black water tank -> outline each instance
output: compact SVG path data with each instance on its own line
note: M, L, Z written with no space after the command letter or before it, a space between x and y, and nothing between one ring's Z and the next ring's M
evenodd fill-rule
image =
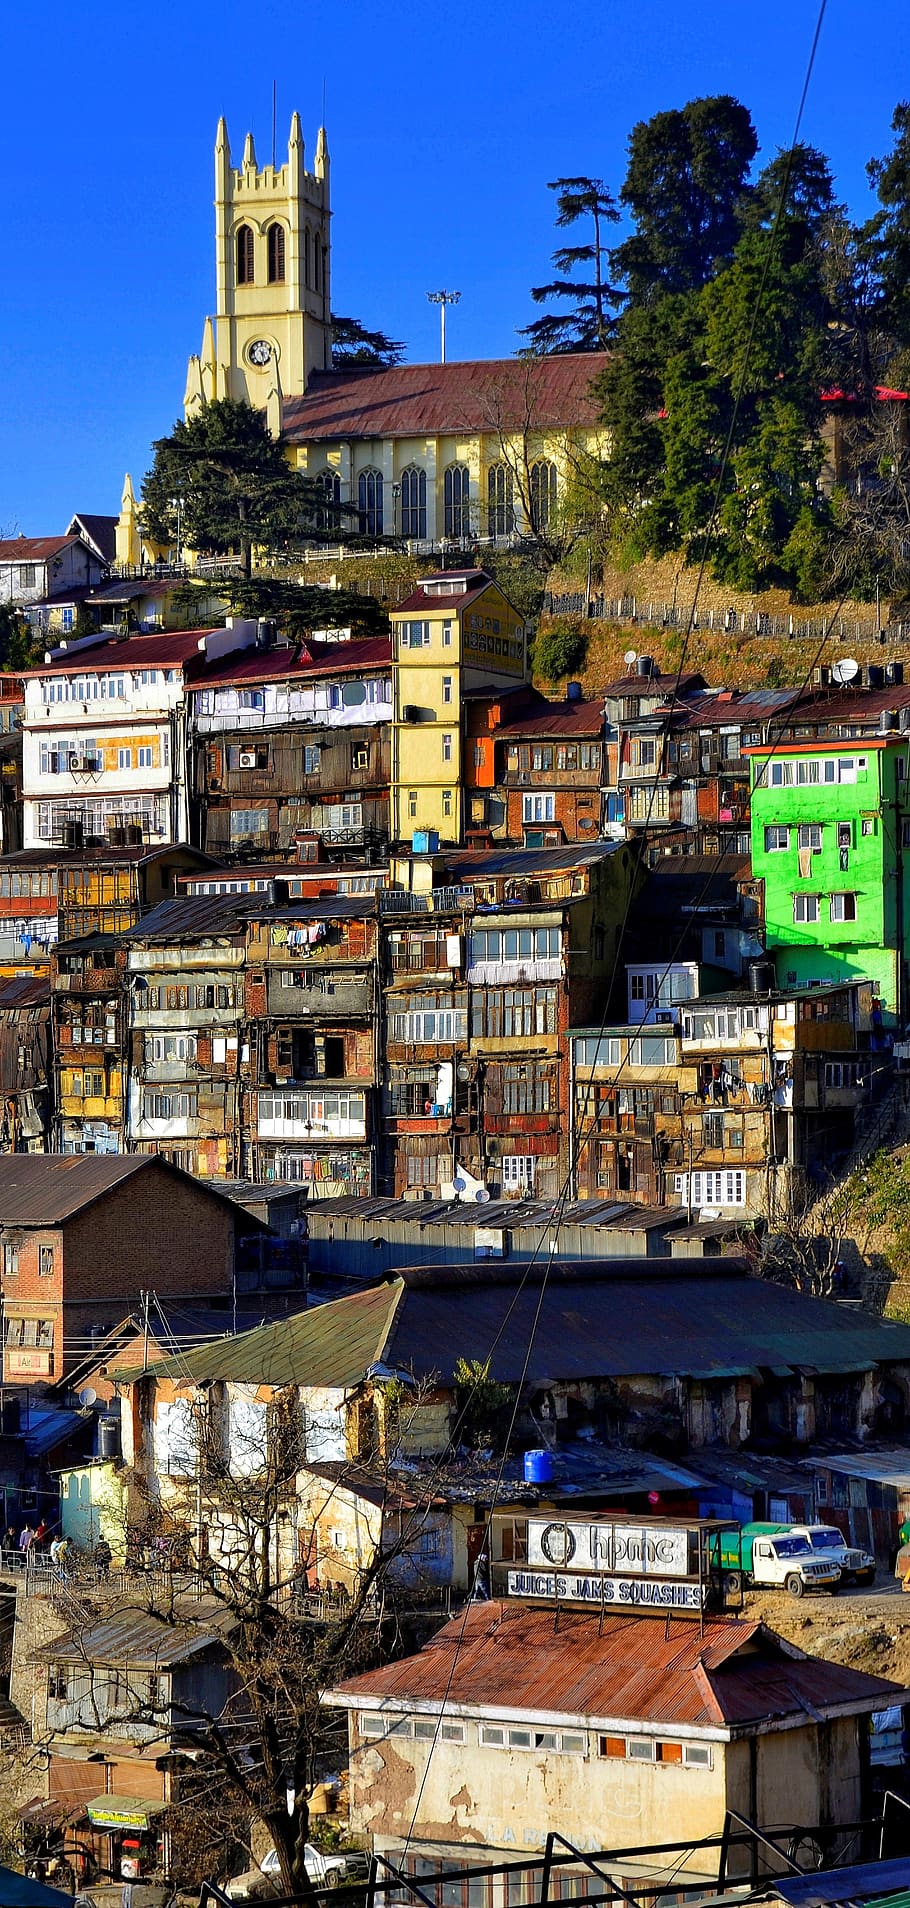
M120 1424L118 1418L110 1416L103 1416L99 1419L98 1428L98 1457L103 1460L114 1460L120 1457Z
M272 908L288 907L290 900L290 887L288 881L278 878L270 878L266 886L267 905Z
M776 980L774 964L764 960L755 960L749 963L748 970L749 987L752 993L757 994L769 993L774 990Z
M636 660L636 672L639 677L651 677L655 672L653 659L646 655L639 655Z
M885 669L880 665L870 664L867 668L867 681L869 689L882 689L885 684Z
M21 1427L21 1403L19 1398L5 1394L0 1409L0 1428L4 1435L18 1435Z
M143 832L141 824L135 823L129 823L126 828L126 842L128 846L138 846L142 845L143 839Z
M72 849L81 848L84 844L84 828L82 820L78 818L65 818L63 825L63 848Z
M889 686L902 686L904 681L904 665L902 661L892 660L885 665L885 680Z

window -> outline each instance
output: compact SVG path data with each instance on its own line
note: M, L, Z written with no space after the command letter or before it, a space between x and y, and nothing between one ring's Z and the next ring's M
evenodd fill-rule
M118 769L132 769L132 748L118 748Z
M830 895L830 921L835 922L848 922L855 921L857 917L857 911L856 907L857 897L854 892L835 892Z
M442 790L442 813L444 818L451 818L452 812L452 790Z
M66 1702L68 1698L69 1682L69 1675L67 1665L56 1663L49 1666L47 1693L49 1701Z
M425 539L427 534L426 483L426 471L415 467L409 467L403 471L401 479L401 534L404 538Z
M270 284L284 283L285 277L285 228L277 222L269 226L267 233L267 277Z
M765 826L764 833L764 850L769 853L785 851L789 848L789 828L781 825Z
M40 1277L49 1277L53 1275L54 1267L54 1246L49 1244L40 1244L38 1250L38 1271Z
M337 509L341 500L341 481L338 473L329 469L325 469L315 475L315 483L325 496L326 508L316 510L314 518L315 529L329 531L337 526L338 518Z
M818 922L820 917L819 904L820 897L816 894L794 894L793 899L793 920L795 924L813 924Z
M449 732L444 732L442 736L442 761L449 764L452 760L452 734Z
M183 1033L146 1033L144 1055L146 1064L177 1062L192 1062L196 1060L197 1043L195 1034Z
M490 537L505 537L511 535L514 529L514 489L512 472L505 464L498 464L489 468L487 480L487 530Z
M400 647L412 649L429 646L431 638L431 629L429 621L405 621L400 626Z
M252 229L247 225L243 225L237 230L236 241L236 251L237 281L238 285L252 284L254 280L254 242Z
M304 750L304 771L307 775L319 773L321 764L321 745L305 745Z
M548 527L555 513L557 493L557 473L555 464L545 459L532 464L530 472L530 514L532 531L538 533Z
M453 699L453 678L445 674L442 679L442 698L443 704L451 704Z
M691 1205L696 1210L707 1207L745 1206L745 1173L742 1169L696 1172L691 1175ZM674 1187L677 1198L685 1203L687 1196L686 1174L675 1174Z
M501 1160L502 1184L504 1189L524 1191L533 1190L535 1160L532 1156L506 1155Z
M37 565L28 563L19 566L19 585L21 589L36 587L37 575Z
M411 789L408 794L408 812L410 820L416 818L417 814L417 804L418 800L417 791Z
M633 746L635 760L638 766L645 768L654 766L656 757L656 744L654 738L640 738Z
M392 1002L389 1017L389 1040L402 1044L448 1044L463 1043L467 1037L467 1014L464 1008L455 1006L452 997L416 996L403 996Z
M684 1743L682 1747L682 1759L685 1766L712 1768L712 1751L710 1745L691 1743Z
M142 1117L146 1120L160 1121L185 1120L195 1117L195 1095L184 1091L173 1090L165 1092L146 1092L143 1099Z
M152 769L153 765L153 750L151 746L140 746L137 751L138 768Z
M555 821L555 796L551 794L524 794L522 798L522 819L524 824Z
M508 988L488 987L474 991L471 1001L472 1033L474 1037L503 1038L529 1038L543 1034L553 1034L557 1031L556 988Z
M360 474L358 480L358 495L359 529L361 535L378 537L383 535L383 476L378 470L368 469Z
M822 848L822 827L818 824L801 824L798 828L798 848L804 850L808 849L814 852L820 852Z
M837 1089L860 1087L864 1084L862 1064L853 1062L825 1062L824 1073L824 1082L826 1086Z
M19 1264L19 1249L17 1244L5 1244L3 1248L3 1273L6 1278L18 1276Z
M444 474L444 535L459 541L470 536L470 484L468 467L461 465L448 467Z
M237 709L262 711L264 707L264 693L260 690L248 690L244 689L237 692Z
M561 930L556 926L532 928L476 929L472 931L469 940L469 962L471 966L483 962L501 964L507 962L521 963L559 959L561 948Z
M452 647L452 623L449 621L444 621L442 628L442 647Z

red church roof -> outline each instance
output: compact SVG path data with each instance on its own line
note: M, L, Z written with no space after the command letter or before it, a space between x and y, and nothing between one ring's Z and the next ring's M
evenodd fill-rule
M607 353L578 353L540 357L396 366L373 371L313 373L305 395L284 401L283 430L290 441L388 438L504 430L538 430L592 427L598 422L599 406L590 385L610 360Z

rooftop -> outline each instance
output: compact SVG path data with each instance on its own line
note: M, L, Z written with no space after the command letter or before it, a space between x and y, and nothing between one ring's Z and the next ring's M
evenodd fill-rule
M137 943L190 941L198 937L227 936L242 932L248 920L266 917L278 921L359 919L376 913L376 898L372 892L351 895L325 894L271 907L260 889L236 892L186 895L165 900L152 910L134 927L123 934L123 941ZM276 878L288 879L296 870L290 869Z
M585 428L597 427L600 408L590 386L609 361L609 353L579 353L527 358L398 365L377 370L313 373L304 396L286 400L283 406L283 432L292 444L314 440L363 439L509 431Z
M61 1661L107 1665L125 1665L132 1669L154 1669L182 1662L219 1642L230 1621L217 1605L208 1610L198 1602L194 1602L187 1614L191 1620L182 1628L179 1622L179 1603L175 1610L176 1623L167 1622L139 1609L124 1610L87 1629L82 1626L74 1635L57 1638L35 1651L35 1660L42 1662Z
M443 584L444 579L435 577L422 580L415 588L397 607L394 614L398 616L407 615L419 610L439 610L452 616L475 601L485 590L493 585L494 579L481 569L469 572L459 573L448 572L446 580L451 583L457 575L464 586L457 590L444 587L434 589L433 584Z
M567 700L561 703L543 703L519 716L499 724L494 732L497 739L522 736L547 738L551 737L601 736L604 725L604 708L602 699L586 700Z
M67 534L62 536L31 538L23 536L0 539L0 563L37 562L48 560L66 548L81 542L81 538L75 535Z
M361 674L365 671L391 666L391 639L386 635L344 642L307 645L302 643L239 652L235 658L219 658L195 674L192 687L195 691L216 687L297 679L318 679L324 676Z
M640 1259L605 1258L531 1265L488 1261L463 1265L435 1265L400 1269L385 1281L157 1367L193 1382L230 1378L242 1382L343 1386L357 1384L378 1362L417 1377L452 1381L455 1356L489 1362L493 1380L534 1386L559 1380L631 1377L654 1373L701 1378L734 1378L765 1366L776 1372L854 1373L910 1358L910 1327L800 1294L750 1276L745 1261L726 1257Z
M26 677L44 677L100 670L107 672L148 667L178 667L204 652L205 636L214 632L196 629L191 631L136 633L125 636L102 634L97 641L83 642L74 648L52 653L50 662L21 673Z
M700 1728L726 1736L769 1724L799 1726L821 1714L870 1712L907 1693L897 1684L806 1655L755 1622L727 1618L702 1623L696 1618L619 1615L605 1619L559 1609L558 1628L554 1611L502 1601L471 1604L414 1655L345 1681L330 1696L347 1707L388 1703L391 1708L437 1707L519 1717L568 1716L609 1725L642 1722Z
M177 1173L185 1183L193 1185L226 1204L216 1186L194 1180L157 1155L52 1154L0 1154L0 1226L56 1226L82 1211L137 1175L153 1168L171 1175Z
M97 550L99 555L105 563L113 563L116 556L116 532L119 519L116 515L78 512L74 514L67 530L67 535L80 536Z

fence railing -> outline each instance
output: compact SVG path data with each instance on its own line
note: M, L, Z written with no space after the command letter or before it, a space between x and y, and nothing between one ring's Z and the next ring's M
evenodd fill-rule
M692 628L744 636L820 641L826 634L838 641L896 643L910 641L910 622L881 623L873 614L868 619L837 617L833 620L819 617L801 618L793 614L779 615L757 611L741 611L731 607L724 610L697 609L692 619ZM629 594L616 598L579 592L545 592L543 606L546 614L583 616L588 619L666 629L687 629L691 618L689 606L643 599Z

